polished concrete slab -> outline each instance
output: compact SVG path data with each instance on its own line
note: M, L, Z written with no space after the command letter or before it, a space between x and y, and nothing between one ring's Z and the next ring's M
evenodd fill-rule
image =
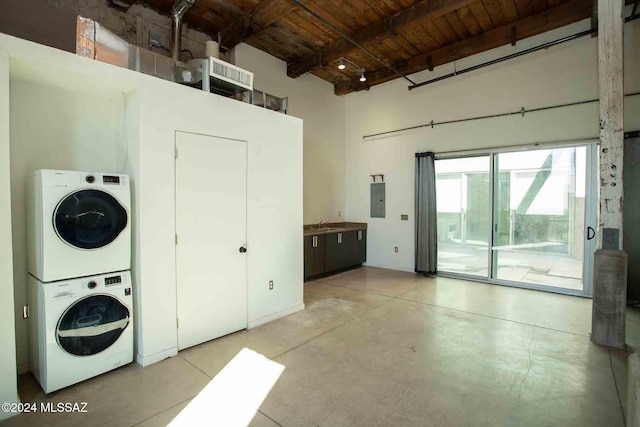
M23 375L19 380L19 393L23 402L40 402L45 401L71 403L87 402L87 413L46 413L40 412L24 414L9 419L2 425L13 426L131 426L197 394L211 379L180 357L175 357L144 368L133 364L56 392L47 397L30 375ZM67 369L75 369L72 365Z
M282 425L313 425L320 422L327 425L529 425L574 425L579 426L624 425L607 352L592 345L587 337L433 307L409 301L395 300L276 360L287 368L261 409Z
M482 283L475 283L471 284L467 281L438 277L431 280L428 285L418 287L402 295L402 298L423 303L497 318L577 334L588 335L591 327L591 299Z
M427 278L408 273L365 267L304 284L306 310L248 331L243 331L188 349L172 358L146 368L131 365L45 397L30 375L20 377L19 386L22 401L87 401L88 414L24 414L0 424L10 426L163 426L172 421L243 348L249 348L284 366L284 370L253 415L252 426L290 426L313 425L352 426L403 425L432 426L537 426L623 426L626 397L626 352L603 348L590 342L591 303L589 299L441 278ZM633 333L640 331L640 321L627 323ZM208 425L205 412L201 424Z

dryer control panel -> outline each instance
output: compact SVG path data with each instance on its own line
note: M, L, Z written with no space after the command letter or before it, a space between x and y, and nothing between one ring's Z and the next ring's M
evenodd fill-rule
M118 176L103 175L103 183L106 184L114 184L119 185L120 183L120 177Z
M106 277L105 280L105 286L107 287L120 284L122 283L122 276L118 275L119 276Z

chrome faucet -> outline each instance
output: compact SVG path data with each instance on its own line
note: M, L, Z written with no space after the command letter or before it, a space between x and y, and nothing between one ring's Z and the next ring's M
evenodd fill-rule
M320 229L322 225L324 222L322 219L317 225L317 229Z

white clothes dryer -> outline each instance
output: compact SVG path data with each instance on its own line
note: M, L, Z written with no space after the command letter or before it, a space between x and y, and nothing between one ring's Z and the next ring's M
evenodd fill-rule
M28 275L30 339L30 360L31 370L45 392L49 393L101 374L133 361L133 313L131 275L128 271L48 283L44 283L32 276Z
M130 269L131 247L130 185L128 175L52 170L39 170L28 176L26 181L27 211L28 272L42 281L47 282Z

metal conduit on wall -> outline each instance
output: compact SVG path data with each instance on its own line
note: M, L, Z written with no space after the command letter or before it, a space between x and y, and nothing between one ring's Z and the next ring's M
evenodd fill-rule
M509 116L519 116L524 117L526 113L531 113L555 109L586 104L598 102L598 99L590 99L592 100L579 101L542 107L530 109L526 109L523 107L519 110L502 113L451 120L438 122L431 121L431 122L419 125L408 127L372 134L364 135L363 140L370 138L380 137L402 132L424 128L433 128L436 126L472 121ZM635 92L630 94L626 94L625 97L632 97L640 95L640 92Z
M424 124L408 127L372 134L364 135L363 140L370 138L380 137L406 131L457 123L494 118L519 115L524 117L526 113L538 112L548 110L598 102L598 98L589 100L579 101L530 109L525 109L523 106L519 111L515 111L453 120L437 122L432 121ZM512 54L486 62L436 78L420 83L409 86L408 89L410 90L453 77L498 63L557 45L598 32L596 28L584 31L552 41ZM636 11L637 3L636 3L630 17L625 18L625 23L633 21L640 18L640 14ZM626 94L625 97L631 97L640 95L640 91L635 93Z

